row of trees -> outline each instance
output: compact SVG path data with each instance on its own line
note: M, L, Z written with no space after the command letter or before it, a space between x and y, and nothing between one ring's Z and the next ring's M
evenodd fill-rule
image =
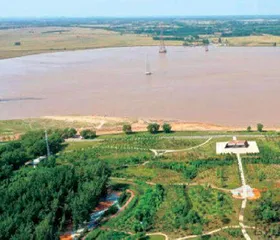
M176 171L182 173L183 175L186 179L191 180L195 178L197 176L198 170L196 167L185 163L171 162L153 161L154 162L149 162L147 166L152 167L150 168L155 168L168 169Z
M148 132L151 132L149 133L154 134L159 133L160 129L160 125L156 123L150 123L147 127ZM166 123L165 123L162 125L162 129L164 133L170 133L172 132L172 128L170 124ZM123 124L123 131L125 134L129 134L133 133L132 128L133 127L129 124L125 124L124 126Z
M151 167L152 168L157 168L175 170L173 171L181 172L186 179L191 180L195 178L200 170L203 169L207 169L221 166L225 166L232 165L235 161L234 157L230 155L226 155L219 158L214 158L214 157L206 159L194 160L188 163L171 162L153 161L148 163L147 166Z
M257 131L259 132L263 132L264 125L260 123L258 123L257 126ZM250 126L248 126L247 129L248 132L252 132L252 127Z
M135 210L134 211L134 217L136 221L135 222L133 227L135 232L141 232L146 231L152 228L154 221L154 216L159 207L163 201L164 197L164 188L160 185L156 185L156 187L154 188L150 188L145 192L143 196L140 200Z

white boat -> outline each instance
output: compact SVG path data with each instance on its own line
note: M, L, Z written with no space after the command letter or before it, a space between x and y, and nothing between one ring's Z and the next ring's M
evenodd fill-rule
M146 56L146 68L145 75L152 75L151 68L150 70L150 65L148 57L148 53Z

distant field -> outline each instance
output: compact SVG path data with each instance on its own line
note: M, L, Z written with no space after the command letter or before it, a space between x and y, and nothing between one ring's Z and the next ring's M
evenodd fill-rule
M239 37L235 37L225 38L223 39L227 39L230 46L271 46L276 42L279 47L280 41L280 36L266 35L262 36L257 36Z
M0 30L0 59L17 57L41 53L76 50L112 47L145 46L155 46L159 44L159 42L154 40L151 36L134 34L123 34L116 32L93 28L93 26L87 26L85 27L41 27ZM265 35L265 36L233 37L223 38L223 42L227 39L230 46L271 46L276 42L279 46L280 42L280 36ZM168 41L167 44L171 46L180 46L184 43L181 41ZM217 38L212 36L207 37L214 42L218 42ZM20 42L20 45L16 46L15 42Z
M138 46L153 46L158 45L158 41L154 41L152 37L148 37L144 35L122 34L105 30L89 28L67 27L42 27L40 28L28 28L18 29L0 30L0 59L8 58L41 53L63 51L89 49L98 48L115 47ZM182 41L172 41L167 44L174 45L182 45ZM21 42L20 46L15 46L15 42Z

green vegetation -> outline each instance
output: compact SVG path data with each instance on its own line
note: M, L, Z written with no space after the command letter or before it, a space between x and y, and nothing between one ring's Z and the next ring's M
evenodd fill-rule
M160 24L164 24L164 40L168 41L168 45L185 46L192 46L203 45L208 39L213 43L230 46L269 46L274 47L280 44L280 37L279 16L269 17L262 16L261 19L253 17L228 17L195 18L139 18L126 19L112 18L105 18L99 19L87 18L79 19L75 18L43 19L24 19L16 21L5 19L0 19L0 58L6 58L49 52L110 47L145 46L157 46L160 38ZM14 32L9 30L14 28Z
M150 124L149 124L147 128L148 132L153 133L151 134L155 134L158 133L160 126L160 125L156 123L152 123Z
M263 124L259 123L257 125L257 130L260 132L264 131L263 130L263 126L264 128Z
M92 139L96 138L96 132L88 129L84 130L83 129L80 133L81 136L85 139Z
M132 132L132 128L130 124L127 124L123 125L123 132L126 134L131 134Z
M110 231L105 231L98 229L97 229L91 232L87 235L86 240L100 240L117 239L128 239L126 238L130 235L122 232Z
M206 188L199 186L195 187L177 186L167 187L166 199L161 206L157 216L158 220L157 227L165 229L168 232L176 232L184 231L184 235L191 234L199 234L211 225L212 229L222 224L227 224L232 220L233 204L231 199L232 198L225 194L210 188Z
M0 193L1 197L0 210L0 239L23 238L28 235L35 240L44 235L54 239L62 233L72 220L75 228L83 228L100 199L110 189L122 192L118 202L122 207L132 195L126 189L132 190L134 196L126 209L107 221L100 221L101 226L87 235L87 239L139 239L140 235L144 239L163 238L159 236L145 236L145 232L157 232L162 231L172 238L205 232L229 225L238 225L238 216L241 201L233 199L226 189L232 189L240 186L240 182L236 157L231 155L215 155L215 140L198 148L191 148L202 143L207 139L186 139L172 138L176 133L169 136L163 133L155 135L148 133L100 137L102 141L81 141L65 143L64 139L77 134L71 128L48 131L49 143L53 155L39 164L36 168L24 167L25 162L46 154L46 145L44 131L32 131L22 136L19 140L0 144L1 182ZM279 192L276 187L279 179L280 138L275 135L247 139L257 139L261 154L250 154L242 156L245 175L248 183L253 187L269 190L267 194L262 192L262 198L255 202L248 201L245 217L250 222L250 226L259 225L268 226L273 230L268 231L268 227L262 230L277 237L279 218ZM227 229L216 234L209 239L241 239L240 229ZM161 156L155 156L150 149L188 149ZM105 215L110 216L117 212L117 208L113 205ZM221 137L217 141L224 141L229 138Z
M40 156L46 156L47 152L45 139L45 135L44 131L33 131L27 133L20 138L20 140L7 143L0 146L0 158L1 174L1 178L5 178L9 176L12 172L10 171L15 170L20 168L23 164L29 160L33 159ZM53 131L49 135L48 141L51 153L55 154L55 153L59 152L62 148L63 139L59 132Z
M172 128L170 124L164 123L162 127L164 132L167 133L171 133L172 132Z
M280 229L279 225L280 219L280 202L279 195L278 197L275 193L269 192L268 192L264 194L263 198L257 201L257 202L253 208L254 218L256 225L260 230L261 228L260 234L261 232L262 237L265 237L269 239L272 239L276 237L280 237ZM279 189L278 192L279 194Z
M131 193L124 191L126 192L123 192L120 196L118 200L119 205L122 206L125 204L130 197L131 195Z
M1 197L0 210L1 214L0 221L0 239L11 239L11 237L18 239L26 239L27 236L34 239L45 239L45 237L52 239L57 238L58 234L65 226L71 217L76 227L84 221L88 220L90 212L98 203L101 196L106 190L108 179L110 172L106 165L102 162L98 161L94 161L94 165L90 162L81 166L74 168L70 166L57 166L54 156L44 164L35 169L29 168L24 168L17 171L7 180L2 180L0 190Z

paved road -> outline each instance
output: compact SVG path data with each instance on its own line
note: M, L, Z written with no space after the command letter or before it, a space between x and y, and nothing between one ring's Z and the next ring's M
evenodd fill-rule
M243 195L244 199L242 200L241 211L240 209L239 220L239 224L241 228L241 230L245 239L247 240L251 240L251 239L246 230L244 223L244 214L247 202L247 196L246 185L246 181L242 164L242 160L240 154L236 154L237 156L238 163L241 179L242 184L243 188Z

